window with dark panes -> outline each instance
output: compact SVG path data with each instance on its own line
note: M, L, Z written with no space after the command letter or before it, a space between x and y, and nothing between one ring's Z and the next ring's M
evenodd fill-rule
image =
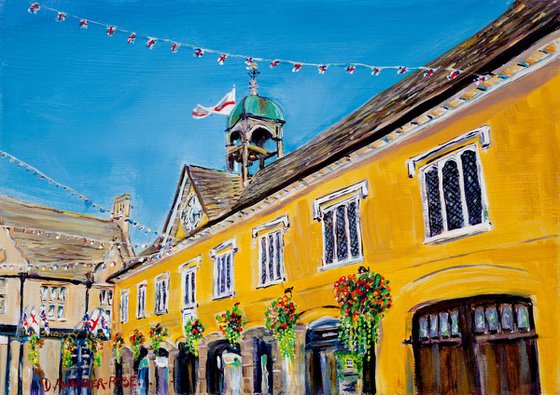
M482 224L488 220L484 202L483 195L480 165L477 152L475 147L470 146L454 152L427 165L423 170L422 180L424 192L424 202L426 214L426 237L430 238L445 234L452 231Z
M277 283L284 280L283 251L283 233L280 229L263 235L259 237L260 247L259 263L260 270L259 285L264 286Z
M357 197L351 199L345 200L330 206L321 209L322 215L324 249L323 253L325 265L355 261L362 258L362 250L360 230L359 207L359 201Z
M234 252L231 250L224 253L221 253L215 257L215 267L214 290L214 297L219 298L233 295L233 256Z
M169 277L164 276L156 279L155 284L156 291L155 298L155 314L163 314L167 313L168 309L168 303L169 281Z
M192 307L196 306L196 270L195 266L190 268L184 269L183 276L183 303L185 307Z

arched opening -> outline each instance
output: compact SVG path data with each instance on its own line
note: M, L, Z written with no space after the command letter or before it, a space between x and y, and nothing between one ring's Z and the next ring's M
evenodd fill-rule
M123 377L129 377L135 375L134 370L134 364L132 351L127 347L122 347L121 352L120 360L115 359L115 375L116 381L121 385L115 385L114 391L115 395L123 395L125 391L122 385L122 381Z
M141 346L139 356L134 360L133 369L137 377L138 393L140 395L147 395L149 388L149 370L148 351L145 347Z
M418 393L497 393L536 394L540 393L535 323L533 318L532 303L528 298L509 295L483 295L475 297L449 300L422 307L413 315L412 342L414 352L416 385Z
M339 320L331 317L323 317L311 323L306 333L306 364L307 368L306 387L307 394L320 395L343 393L354 393L359 390L360 380L362 383L361 394L375 394L375 357L374 350L370 350L370 359L349 353L338 339L338 330ZM356 357L361 358L358 362Z
M219 340L208 344L208 355L206 368L206 375L208 392L214 394L232 393L233 394L241 393L242 385L241 354L238 346L231 346L227 340Z
M194 394L196 391L197 378L198 362L198 358L186 347L185 343L179 343L179 351L176 359L174 372L175 384L175 391L179 394Z
M253 359L253 393L266 394L272 394L274 382L274 368L275 356L272 349L277 346L277 340L273 338L271 334L263 328L253 328L246 331L245 336L246 342L248 338L252 341Z
M268 130L264 128L260 127L256 129L251 133L251 144L259 147L264 148L268 141L272 141L273 143L272 137L272 133ZM274 146L271 151L275 150Z
M229 138L230 142L229 140L230 145L234 145L239 146L241 145L242 141L241 133L239 131L235 131L230 134Z

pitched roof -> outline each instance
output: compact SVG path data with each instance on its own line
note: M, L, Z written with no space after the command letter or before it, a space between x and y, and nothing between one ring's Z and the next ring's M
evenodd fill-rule
M171 209L169 212L163 227L165 233L172 236L177 230L179 219L175 212L186 202L188 197L189 185L193 185L204 210L210 221L215 219L225 212L231 209L243 191L240 175L194 165L185 165L182 170ZM144 255L143 251L140 255Z
M403 124L413 119L465 87L473 81L473 74L485 74L494 70L525 50L539 39L559 28L560 24L560 0L518 0L500 17L470 38L451 50L434 60L428 65L442 69L451 68L463 71L455 80L448 80L446 72L439 72L430 78L424 78L422 72L415 72L395 85L378 94L356 111L346 117L311 141L256 173L233 209L237 211L254 204L275 191L279 190L358 149L382 137Z
M10 236L24 258L32 265L55 263L78 262L91 263L95 264L103 261L105 256L109 250L111 241L128 241L121 229L115 222L75 213L63 211L17 200L4 195L0 195L0 224L17 228L10 230ZM77 240L73 237L65 238L64 234L82 236ZM42 234L30 233L31 229L42 230ZM93 245L89 241L84 243L83 238L96 240ZM91 267L84 266L84 271L93 271ZM63 236L56 240L56 233L62 234ZM126 249L122 248L122 253L127 254ZM103 246L97 241L104 241ZM47 233L51 234L47 238Z
M421 71L413 73L403 80L375 96L359 109L344 118L308 143L257 172L249 184L238 197L230 196L234 204L203 226L198 231L218 223L234 213L249 207L276 192L357 150L385 136L399 127L428 111L471 84L475 74L484 75L490 73L531 47L535 42L560 28L560 0L517 0L506 12L473 36L431 62L428 66L441 69L457 69L463 72L456 78L448 81L446 72L438 72L430 78L424 78ZM109 278L115 278L134 267L133 265L114 274Z
M201 202L209 219L214 219L232 207L243 191L240 175L193 165L187 165L188 172L194 184L195 188L202 200Z

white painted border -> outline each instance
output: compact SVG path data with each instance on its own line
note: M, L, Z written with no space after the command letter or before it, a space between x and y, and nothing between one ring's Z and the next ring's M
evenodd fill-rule
M238 251L237 246L236 239L235 238L228 240L221 243L210 251L210 257L213 259L223 251L231 247L232 248L234 253Z
M197 273L199 267L201 263L201 256L197 256L196 258L190 260L179 267L179 270L181 274L181 302L182 310L187 309L193 309L198 306L197 289L197 282L198 278ZM185 278L187 274L193 272L195 277L195 299L193 304L189 305L185 305L184 301L185 299Z
M258 258L258 263L257 284L258 282L257 288L264 288L269 286L278 284L283 283L286 279L286 275L284 261L284 235L285 229L280 229L265 233L259 236L257 240ZM261 240L270 234L280 232L280 252L279 257L281 269L281 277L280 279L263 283L261 282L262 262L262 255Z
M126 323L129 321L130 299L130 295L129 290L130 289L127 288L120 290L119 307L119 313L120 322L122 323ZM123 320L123 297L126 296L127 303L126 310L126 315Z
M454 148L461 144L465 143L474 138L479 137L481 146L483 149L487 149L491 143L489 126L484 125L474 130L468 132L456 138L421 154L415 156L407 160L408 178L413 178L416 173L416 166L418 162L432 158L446 149Z
M154 314L160 316L158 315L163 315L169 312L168 305L169 307L170 289L170 275L168 271L159 275L154 278L154 295L156 298L154 306ZM164 311L157 311L157 283L166 281L166 287L167 297L165 301Z
M147 280L143 280L136 285L137 291L136 312L136 318L139 319L143 319L147 317L146 303L147 297ZM144 288L144 312L143 310L144 315L140 316L139 312L139 308L140 304L139 305L140 290L143 286Z
M364 180L343 189L337 191L330 194L317 199L313 203L313 217L316 221L321 219L321 206L322 206L331 201L346 195L353 195L358 196L362 199L368 195L368 187L367 180Z
M288 215L284 215L277 218L266 223L256 227L252 229L252 238L256 238L262 231L268 230L274 228L278 225L282 224L284 229L290 228L289 227L289 220Z

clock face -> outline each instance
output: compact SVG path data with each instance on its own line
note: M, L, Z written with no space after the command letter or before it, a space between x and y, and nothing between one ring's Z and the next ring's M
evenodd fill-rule
M191 194L188 198L187 203L181 213L180 217L185 231L189 232L195 229L198 225L202 217L202 208L198 199L195 194Z

